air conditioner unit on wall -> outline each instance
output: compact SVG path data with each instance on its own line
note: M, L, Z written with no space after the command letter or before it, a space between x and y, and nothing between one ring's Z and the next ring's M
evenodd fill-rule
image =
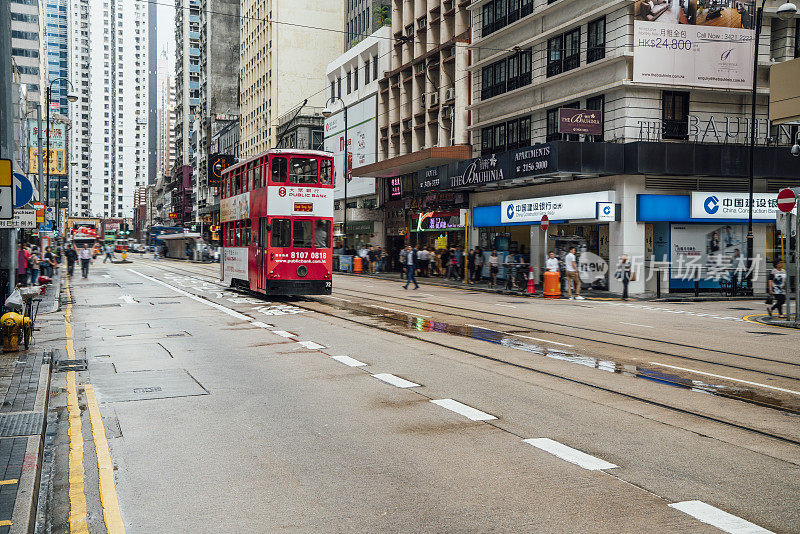
M421 103L423 108L426 107L426 93L423 93L421 96Z
M455 89L452 87L445 89L445 93L444 100L447 101L454 100L455 98Z
M442 112L441 113L443 118L449 118L452 114L453 109L452 106L446 106L442 108Z
M434 93L429 93L429 107L431 107L435 106L439 104L439 94L436 92L432 92Z

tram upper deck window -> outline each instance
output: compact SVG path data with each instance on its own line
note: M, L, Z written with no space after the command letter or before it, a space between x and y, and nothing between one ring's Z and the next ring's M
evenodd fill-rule
M333 178L333 174L332 161L328 160L320 160L320 185L331 185Z
M295 248L312 248L312 221L306 220L294 219L293 246Z
M272 182L279 183L285 183L287 179L287 162L286 158L282 157L276 157L271 160L272 167L271 178Z
M291 183L302 184L316 184L318 179L318 160L314 158L291 158L290 172L289 177Z
M291 221L288 219L272 219L271 223L270 240L271 247L291 247Z

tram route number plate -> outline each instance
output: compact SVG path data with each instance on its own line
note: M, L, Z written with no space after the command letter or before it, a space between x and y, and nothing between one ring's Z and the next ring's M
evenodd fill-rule
M313 210L313 203L303 202L295 202L294 205L294 211L297 212L312 212Z

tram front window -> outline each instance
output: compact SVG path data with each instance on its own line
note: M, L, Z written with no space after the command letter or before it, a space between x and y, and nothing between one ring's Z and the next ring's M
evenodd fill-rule
M313 158L291 158L289 179L291 183L302 184L316 184L318 177L318 160Z
M308 220L294 220L293 239L293 248L311 248L312 244L312 221Z

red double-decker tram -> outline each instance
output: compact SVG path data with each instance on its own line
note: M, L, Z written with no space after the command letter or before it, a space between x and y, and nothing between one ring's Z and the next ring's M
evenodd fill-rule
M225 169L220 182L220 220L222 227L223 253L221 257L221 277L223 282L269 295L299 295L330 294L332 287L332 241L334 176L333 155L326 151L273 149Z

